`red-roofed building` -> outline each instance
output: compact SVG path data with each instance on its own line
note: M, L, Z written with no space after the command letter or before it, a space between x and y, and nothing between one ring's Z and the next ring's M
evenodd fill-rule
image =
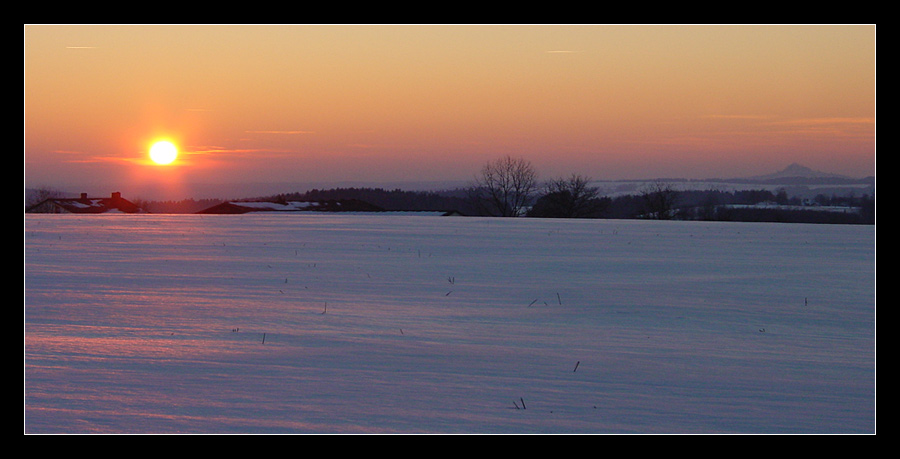
M121 197L121 192L113 192L110 197L102 198L92 198L87 196L87 193L81 193L80 198L50 198L40 202L26 209L26 213L108 213L112 212L127 213L139 213L143 211L135 204Z

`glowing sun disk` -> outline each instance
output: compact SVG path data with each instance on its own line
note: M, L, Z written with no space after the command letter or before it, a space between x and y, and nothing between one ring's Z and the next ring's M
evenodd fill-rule
M150 149L149 154L152 161L157 164L163 165L172 163L177 158L178 152L176 146L172 143L168 141L158 141L153 144Z

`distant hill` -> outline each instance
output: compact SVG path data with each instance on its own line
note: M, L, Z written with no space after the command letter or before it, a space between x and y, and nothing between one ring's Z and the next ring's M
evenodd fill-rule
M823 172L814 170L808 167L794 163L782 170L774 173L749 177L728 179L724 180L725 182L736 183L751 183L796 185L821 184L874 184L874 177L858 178L854 178L843 175Z
M790 178L815 178L844 179L851 180L851 177L838 174L827 173L814 170L808 167L796 163L792 163L783 170L769 174L750 177L746 179L753 180L772 180Z

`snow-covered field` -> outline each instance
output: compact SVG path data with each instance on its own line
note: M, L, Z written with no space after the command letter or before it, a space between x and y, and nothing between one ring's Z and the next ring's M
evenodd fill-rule
M242 215L26 215L24 226L24 433L875 433L875 227L867 226L600 220L559 220L267 213Z

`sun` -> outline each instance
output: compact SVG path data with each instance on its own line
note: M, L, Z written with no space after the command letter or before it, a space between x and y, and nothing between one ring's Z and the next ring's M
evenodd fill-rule
M166 165L174 162L178 155L177 147L171 142L167 141L156 141L151 147L149 151L149 156L154 163L161 165Z

